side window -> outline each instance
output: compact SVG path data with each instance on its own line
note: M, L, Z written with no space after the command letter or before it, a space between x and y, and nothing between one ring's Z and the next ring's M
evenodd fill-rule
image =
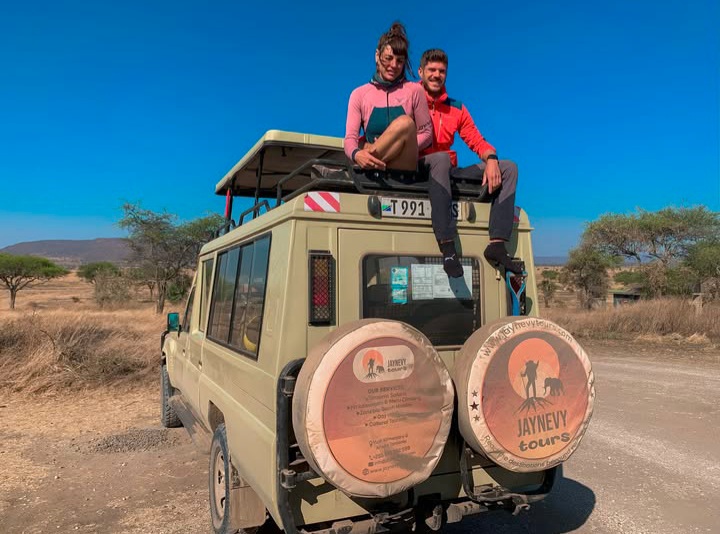
M256 357L258 352L262 322L269 257L270 243L270 236L266 236L252 243L223 252L218 256L208 330L208 337L237 349L246 354Z
M235 296L233 320L233 327L230 339L230 344L239 348L245 348L243 339L247 305L247 294L250 281L254 248L254 244L250 244L242 247L241 251L240 268Z
M256 241L253 257L252 267L246 300L247 304L244 327L243 348L256 355L258 348L262 323L269 258L269 248L270 242L269 237Z
M185 333L190 331L190 324L192 317L192 312L193 304L195 293L195 287L193 287L188 298L188 299L184 316L182 323L182 329Z
M211 287L213 264L213 258L202 262L201 282L202 286L200 297L199 331L205 332L205 324L206 308L209 301Z
M208 335L216 340L227 343L230 327L231 316L237 271L239 252L239 247L219 254L215 276L215 282L213 290L213 302L209 327Z

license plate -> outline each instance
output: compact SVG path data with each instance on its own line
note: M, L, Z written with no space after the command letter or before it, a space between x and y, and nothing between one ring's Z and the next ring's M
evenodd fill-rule
M431 205L429 200L425 199L411 199L395 197L381 197L382 213L382 217L389 217L410 218L431 219ZM453 217L458 220L462 220L462 215L459 202L453 201L451 205L451 212Z

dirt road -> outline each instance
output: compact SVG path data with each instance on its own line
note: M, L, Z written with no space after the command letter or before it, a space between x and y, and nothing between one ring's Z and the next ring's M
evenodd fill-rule
M446 532L554 533L577 532L613 533L716 532L720 519L720 436L720 353L681 347L666 349L620 345L585 344L594 364L598 394L594 419L580 449L565 466L565 476L548 499L516 518L501 514L484 515L446 528ZM189 533L208 532L206 457L196 451L182 429L164 430L158 424L156 391L146 391L123 394L92 394L31 401L18 397L0 398L0 533L76 532Z

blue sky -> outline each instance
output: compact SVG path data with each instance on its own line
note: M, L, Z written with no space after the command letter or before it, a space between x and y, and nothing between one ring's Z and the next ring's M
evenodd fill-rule
M343 136L348 93L368 80L374 68L373 55L378 37L396 18L407 25L414 67L425 48L442 47L450 54L448 92L466 104L479 127L502 156L516 160L521 171L517 203L527 210L535 227L535 255L562 255L575 245L585 223L604 213L703 204L720 211L720 5L717 0L677 1L534 2L394 3L212 2L161 1L43 2L5 2L0 20L0 248L21 241L123 236L116 225L123 202L141 202L144 208L169 211L186 220L224 209L224 199L214 195L214 185L268 128ZM473 163L474 154L460 147L460 165Z

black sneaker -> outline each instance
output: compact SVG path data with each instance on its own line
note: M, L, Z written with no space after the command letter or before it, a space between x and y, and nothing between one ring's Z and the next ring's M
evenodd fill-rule
M496 268L502 266L505 270L517 275L523 274L523 269L521 263L512 259L507 253L504 243L500 242L495 242L488 245L484 252L484 256L487 261Z
M443 257L443 267L445 271L448 276L454 278L458 278L462 277L464 273L463 268L455 253L454 255L448 256Z

